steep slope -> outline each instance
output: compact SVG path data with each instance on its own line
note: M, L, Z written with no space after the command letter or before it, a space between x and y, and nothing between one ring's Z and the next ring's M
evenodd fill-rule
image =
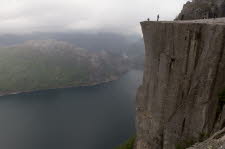
M144 76L143 83L139 89L137 97L137 119L136 123L137 129L137 145L136 149L173 149L181 147L185 148L207 136L224 127L225 121L224 114L225 110L224 101L218 98L218 94L225 89L225 19L219 19L215 20L180 21L170 22L151 22L149 21L141 23L144 37L146 51Z
M220 17L225 17L225 1L223 0L193 0L192 2L188 1L183 7L183 9L176 19L179 20L187 20L200 19L207 18Z
M222 130L216 133L211 137L205 141L201 143L199 143L193 146L194 147L187 148L190 149L224 149L225 147L225 129L222 129Z
M108 52L91 52L84 49L78 48L73 45L69 44L65 42L53 40L37 40L33 41L28 41L23 44L0 48L0 94L44 89L62 87L72 86L89 85L102 82L109 81L115 79L128 70L127 65L127 61L123 58Z

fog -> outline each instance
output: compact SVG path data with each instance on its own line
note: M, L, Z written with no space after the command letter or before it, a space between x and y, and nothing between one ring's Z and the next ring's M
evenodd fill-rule
M160 20L173 20L180 11L183 5L187 0L169 0L171 1L163 0L94 0L1 0L0 13L0 33L20 33L43 32L59 32L82 31L96 32L96 31L127 33L140 33L140 27L139 22L148 19L155 20L158 13L160 16Z

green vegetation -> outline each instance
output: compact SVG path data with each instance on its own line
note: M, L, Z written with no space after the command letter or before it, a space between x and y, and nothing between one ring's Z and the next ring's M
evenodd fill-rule
M0 92L21 91L33 90L44 89L63 86L77 85L87 79L89 73L84 69L86 68L85 63L81 64L78 64L76 58L73 60L71 56L61 55L57 52L51 53L54 55L47 55L47 53L41 53L40 51L18 47L11 48L1 48L0 51Z
M186 140L178 144L176 144L175 148L178 149L185 149L189 147L190 147L195 144L195 143L194 139L188 139L190 140Z
M185 149L185 147L183 145L179 144L177 144L176 147L176 149Z
M0 47L0 94L3 93L19 92L37 90L41 90L45 89L63 87L84 85L86 84L97 83L109 79L111 75L118 76L119 72L124 69L118 70L120 61L119 59L107 54L103 55L97 54L92 54L83 49L78 48L74 47L67 43L63 42L47 40L45 41L32 41L19 45L7 47Z
M225 89L217 96L219 97L219 101L225 103Z
M133 148L135 141L136 137L135 136L129 139L123 144L122 144L118 147L115 149L133 149Z
M209 133L205 133L203 132L199 134L199 142L203 142L204 141L211 136L210 135Z

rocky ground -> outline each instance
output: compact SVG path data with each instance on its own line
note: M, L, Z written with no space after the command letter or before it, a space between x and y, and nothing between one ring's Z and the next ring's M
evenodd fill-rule
M190 20L199 19L208 18L221 17L225 17L225 1L223 0L192 0L192 2L188 1L183 7L183 9L176 19L179 20Z
M222 130L218 132L214 135L205 141L201 143L199 143L193 146L194 147L187 148L190 149L225 149L225 128L223 129Z
M204 19L188 20L183 20L167 21L158 21L161 23L172 23L176 24L174 23L189 24L205 24L220 25L225 25L225 17L221 17L223 18L218 18L212 19L214 18L210 19ZM145 21L145 23L151 22L155 22L153 21Z

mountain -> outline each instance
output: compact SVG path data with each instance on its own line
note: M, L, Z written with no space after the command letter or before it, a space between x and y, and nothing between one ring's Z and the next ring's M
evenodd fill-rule
M0 45L6 46L9 45L19 44L23 43L28 40L46 40L51 39L55 40L64 41L79 47L92 51L97 51L104 50L108 51L108 50L116 52L120 52L125 49L131 44L139 40L140 36L136 35L124 35L116 33L104 32L91 33L87 32L38 32L34 32L36 33L24 34L6 34L0 35Z
M74 45L64 41L50 40L30 40L32 41L27 41L21 44L0 47L0 93L3 94L7 93L29 91L34 90L38 90L61 87L75 86L96 84L102 82L114 80L129 69L127 60L123 57L117 54L106 51L90 51L83 48L80 48Z
M46 40L50 39L59 41L63 41L75 46L85 49L92 52L97 52L106 51L113 54L125 57L129 59L131 64L134 68L142 69L143 68L144 54L144 44L143 40L140 36L136 35L124 35L116 33L104 32L93 33L85 32L69 32L71 33L63 32L56 33L54 32L46 32L42 33L40 32L36 32L38 33L24 34L10 34L0 35L0 46L8 46L22 44L27 41L30 40Z
M187 20L199 19L208 18L213 18L214 16L219 17L225 17L225 1L223 0L193 0L192 2L188 1L183 7L183 9L176 19L177 20L182 20L180 19Z

